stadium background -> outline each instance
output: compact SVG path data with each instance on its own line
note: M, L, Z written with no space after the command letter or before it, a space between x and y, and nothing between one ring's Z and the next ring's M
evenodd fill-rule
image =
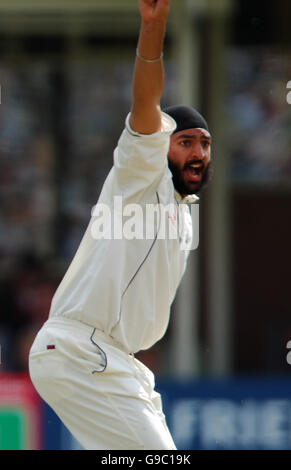
M208 119L214 138L213 153L215 178L200 200L200 246L191 256L189 267L172 309L171 321L165 338L150 350L138 355L156 374L158 387L163 393L169 423L179 448L266 448L291 448L290 368L287 344L291 337L290 292L291 268L290 240L291 168L291 105L287 103L288 83L291 79L290 5L284 0L266 2L235 0L173 0L165 48L166 85L162 104L186 103L196 105ZM27 379L27 356L33 338L48 314L51 299L79 243L104 180L112 164L112 154L131 103L131 81L139 22L136 0L37 1L23 0L0 0L0 294L1 304L0 327L1 362L0 371L0 448L73 448L77 446L49 409L37 401Z

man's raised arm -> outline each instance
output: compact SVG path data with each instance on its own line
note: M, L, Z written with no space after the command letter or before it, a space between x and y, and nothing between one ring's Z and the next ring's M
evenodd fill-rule
M164 70L162 57L163 51L163 45L170 0L139 0L139 6L141 17L141 24L138 42L133 81L133 103L131 111L130 125L133 130L142 134L151 134L161 129L161 115L160 102L163 91L164 81Z

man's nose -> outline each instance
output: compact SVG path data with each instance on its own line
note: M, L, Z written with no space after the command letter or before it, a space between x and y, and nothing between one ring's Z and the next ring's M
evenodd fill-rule
M198 142L193 146L192 155L193 159L202 160L206 159L207 157L207 153L200 142Z

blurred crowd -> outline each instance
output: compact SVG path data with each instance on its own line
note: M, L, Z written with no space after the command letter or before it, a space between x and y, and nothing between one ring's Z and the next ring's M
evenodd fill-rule
M227 56L227 84L228 138L226 144L229 148L231 153L231 177L234 182L263 183L274 185L289 183L291 174L291 106L287 104L287 84L291 76L291 64L287 53L276 49L258 48L253 48L248 49L236 49L230 50Z

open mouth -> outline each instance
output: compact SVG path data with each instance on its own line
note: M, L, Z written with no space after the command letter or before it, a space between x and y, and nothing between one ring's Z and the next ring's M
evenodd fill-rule
M184 173L188 181L194 182L196 183L201 181L203 174L204 165L203 163L199 161L187 164L186 165L184 169Z

